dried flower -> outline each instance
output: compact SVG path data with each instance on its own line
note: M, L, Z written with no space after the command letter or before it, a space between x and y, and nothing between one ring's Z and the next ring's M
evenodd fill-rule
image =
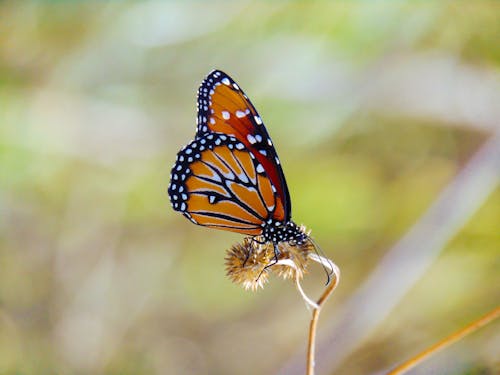
M264 285L268 280L269 274L273 272L284 279L293 279L297 289L307 306L312 312L308 342L307 374L314 374L314 351L317 323L322 306L338 284L340 277L340 270L331 260L321 255L323 252L303 226L299 229L303 235L304 240L299 243L293 241L285 242L279 242L276 250L274 244L261 237L245 238L243 242L235 244L228 251L225 259L227 275L233 282L241 285L246 289L256 290ZM306 294L301 285L301 280L306 271L309 259L322 265L327 275L327 283L324 291L317 302Z
M285 279L301 279L306 271L308 262L310 255L315 249L313 244L309 238L304 227L300 228L307 236L305 241L300 244L289 242L282 242L278 244L278 255L276 260L274 245L270 242L261 242L262 238L245 238L243 242L233 245L226 255L226 269L228 277L235 283L242 285L246 289L250 289L255 290L262 286L268 281L269 273L273 272L277 275Z
M268 280L269 268L265 268L269 263L274 253L270 254L266 245L262 245L250 238L245 238L243 242L235 244L228 251L225 259L226 263L226 272L228 276L234 283L242 285L246 290L250 289L255 290L264 285Z
M279 276L285 279L291 279L298 276L300 280L307 270L307 267L310 253L314 251L314 247L310 240L307 240L301 244L293 244L289 242L283 242L278 245L279 252L278 263L272 267L272 271L276 273ZM285 262L281 262L284 260L288 260L292 262L294 266L291 266Z

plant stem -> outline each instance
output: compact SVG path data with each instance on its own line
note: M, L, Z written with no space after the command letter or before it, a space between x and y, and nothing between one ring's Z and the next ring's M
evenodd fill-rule
M334 270L334 280L332 280L318 300L317 303L317 307L313 308L311 322L310 322L308 342L307 355L306 375L314 375L315 359L315 343L316 339L317 325L321 309L322 306L338 284L339 278L339 273Z
M411 369L432 355L456 342L460 339L473 332L494 320L500 316L500 307L497 307L479 319L475 321L425 350L409 360L387 373L387 375L400 375Z

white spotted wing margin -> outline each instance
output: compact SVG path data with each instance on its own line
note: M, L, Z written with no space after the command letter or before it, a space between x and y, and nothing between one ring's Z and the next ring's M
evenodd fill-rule
M224 134L210 133L196 139L186 146L178 153L176 162L172 168L168 192L172 206L176 211L180 211L195 224L221 229L229 230L251 235L259 235L266 221L272 217L277 206L278 199L275 188L267 176L265 170L253 154L248 151L242 142L235 138Z

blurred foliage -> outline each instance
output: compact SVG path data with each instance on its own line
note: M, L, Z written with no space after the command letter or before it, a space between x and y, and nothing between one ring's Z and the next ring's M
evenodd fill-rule
M195 92L200 81L214 66L226 71L240 83L263 116L283 163L292 197L294 220L311 228L316 239L343 270L342 284L322 316L325 326L388 249L412 226L485 140L499 128L500 6L497 1L413 2L336 2L316 1L264 2L0 1L0 352L0 374L90 373L123 374L271 374L305 342L308 314L292 285L276 280L254 295L231 284L224 276L223 251L241 236L194 226L171 210L166 193L170 169L179 148L191 138L195 128ZM500 193L499 187L456 235L424 277L406 296L368 342L362 344L335 373L364 374L387 368L473 320L499 303ZM498 367L499 336L489 326L429 363L445 374L493 374ZM308 282L312 290L319 290L325 275L315 269Z

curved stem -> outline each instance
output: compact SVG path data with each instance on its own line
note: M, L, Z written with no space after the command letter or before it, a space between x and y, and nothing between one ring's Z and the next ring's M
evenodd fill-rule
M309 329L307 352L306 375L314 375L315 359L315 346L317 327L319 317L322 306L339 283L340 275L340 271L336 265L330 261L328 263L334 276L334 279L328 284L323 293L317 301L316 304L317 306L313 308ZM313 260L323 262L324 258L312 253L310 256Z
M387 375L397 375L402 374L413 368L420 363L439 351L449 346L462 338L494 320L500 316L500 307L497 307L479 319L475 321L425 350L409 360L387 373Z

